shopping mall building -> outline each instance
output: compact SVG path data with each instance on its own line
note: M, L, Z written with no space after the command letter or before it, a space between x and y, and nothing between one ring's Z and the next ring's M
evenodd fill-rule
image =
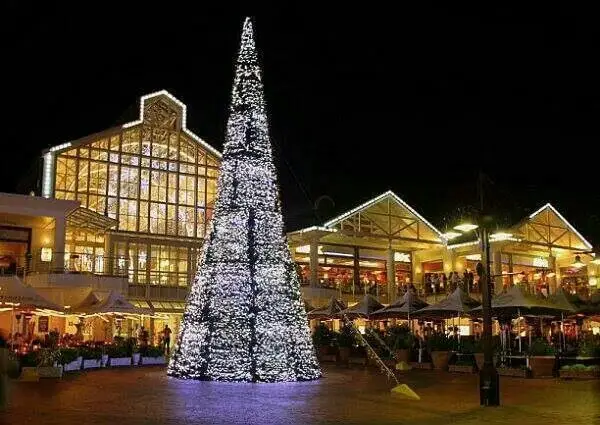
M165 90L141 97L139 119L52 148L43 153L43 174L41 196L0 194L0 273L16 275L49 300L69 310L92 290L100 298L110 290L120 291L133 305L150 308L159 314L158 318L143 320L154 334L167 323L177 333L187 290L195 272L196 259L211 219L216 193L216 180L221 154L186 127L186 106ZM425 296L439 297L446 289L440 276L456 272L462 277L466 271L473 270L482 256L475 231L470 239L456 241L443 233L393 192L386 192L323 224L288 233L288 238L300 275L306 300L317 307L333 296L352 303L369 292L385 303L392 302L404 284L413 284ZM559 286L586 296L596 288L598 265L592 264L591 245L551 204L547 204L491 240L491 257L496 290L517 281L527 282L532 291L554 292ZM62 332L72 332L70 321L54 322ZM477 294L477 278L468 288Z

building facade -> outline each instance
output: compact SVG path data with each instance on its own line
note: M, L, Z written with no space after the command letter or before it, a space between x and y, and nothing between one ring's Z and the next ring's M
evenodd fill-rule
M211 218L216 194L216 182L221 153L186 128L186 106L165 90L141 97L139 120L121 125L93 135L55 147L44 153L43 197L78 201L82 207L116 221L116 226L102 235L92 234L82 227L67 227L64 255L65 261L75 260L82 271L127 274L130 297L159 302L168 299L183 301L193 274L197 256ZM114 262L106 263L104 258L115 258Z

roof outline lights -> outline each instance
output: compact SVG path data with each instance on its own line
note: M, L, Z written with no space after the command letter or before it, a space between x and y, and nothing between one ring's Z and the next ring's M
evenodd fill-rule
M583 241L587 248L591 250L593 247L591 243L577 231L573 225L563 216L558 211L558 210L549 203L547 203L533 213L529 215L529 219L533 218L547 208L550 208L561 220L565 222L568 228L572 231Z
M162 95L163 95L169 99L182 109L182 131L219 158L223 157L221 153L197 135L187 128L187 106L182 102L166 90L162 90L151 93L141 96L140 101L140 117L138 120L123 124L121 128L129 128L143 123L144 119L144 108L146 100Z
M391 190L389 190L384 193L368 201L341 215L330 220L323 225L326 227L328 227L354 214L359 211L368 207L378 202L388 196L392 196L395 200L422 221L428 226L439 236L441 240L445 240L441 232L427 220Z

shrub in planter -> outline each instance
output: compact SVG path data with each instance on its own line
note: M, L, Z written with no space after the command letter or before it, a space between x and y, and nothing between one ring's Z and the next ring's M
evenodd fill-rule
M103 351L101 347L83 346L80 350L81 355L83 359L83 369L92 368L97 368L102 366L102 361Z
M433 365L435 369L446 370L449 362L450 352L453 348L453 341L451 340L443 334L437 333L428 338L427 343L428 350L430 354L432 361Z
M554 347L547 343L547 341L541 338L539 338L532 342L529 351L529 366L533 377L552 376L554 371L555 357L556 352Z
M313 345L317 351L317 355L319 359L328 354L332 345L333 335L332 331L324 324L320 323L313 332L312 337Z
M59 358L59 362L63 367L63 371L67 372L68 371L80 370L82 365L82 358L79 352L76 348L61 348L59 351L60 354Z
M160 347L152 346L148 346L144 354L141 358L141 364L146 365L150 365L165 364L166 362L164 355L164 350Z
M341 363L348 363L350 356L352 347L353 347L355 340L353 332L351 325L344 325L339 332L335 334L335 343L339 350L339 359Z
M600 366L596 365L592 365L588 366L581 364L575 364L573 365L566 365L562 367L559 372L560 378L591 379L595 379L600 378Z
M385 341L388 346L394 353L395 359L399 362L404 361L402 362L408 363L410 359L410 351L413 345L414 338L409 329L405 324L400 326L393 326L387 329L385 337Z
M39 362L37 370L39 378L58 378L62 377L62 373L63 367L58 365L60 357L60 350L53 348L44 348L39 351Z
M130 366L132 361L131 355L128 351L127 346L123 343L119 344L115 344L111 345L105 347L105 351L109 358L109 366Z
M587 337L582 340L579 345L578 350L578 355L581 357L600 357L600 339L595 337Z

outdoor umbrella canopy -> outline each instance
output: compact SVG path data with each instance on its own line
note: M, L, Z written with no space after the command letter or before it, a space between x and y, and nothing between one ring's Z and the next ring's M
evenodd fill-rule
M422 300L412 291L407 291L403 297L388 306L371 313L371 319L397 318L408 319L417 311L429 305L429 304Z
M495 316L518 317L522 315L541 316L559 316L563 313L574 312L574 307L565 299L554 303L546 299L527 293L519 286L514 286L507 291L499 294L492 299L492 311ZM481 314L482 306L472 309L471 314Z
M383 308L384 306L372 296L367 294L363 298L359 303L353 306L341 311L338 315L340 317L346 316L350 319L354 319L359 317L368 318L374 312Z
M448 319L467 314L473 309L480 305L479 301L472 298L463 290L461 288L457 288L453 293L443 300L435 304L422 308L414 313L415 317L419 317L441 319Z
M304 299L304 305L306 313L311 311L315 309L314 308L310 303L308 300Z
M548 300L550 304L554 307L561 309L562 313L569 314L576 313L579 309L575 304L579 298L577 297L568 296L561 287L556 293L549 296Z
M135 306L128 301L119 293L116 291L112 290L103 298L99 293L92 292L84 299L82 303L72 309L73 312L79 314L91 315L98 314L120 314L143 315L152 315L153 313L150 309L138 307Z
M346 305L342 301L338 300L333 296L328 303L328 304L320 308L315 309L308 312L307 315L308 319L330 319L337 315L338 313L346 308Z
M46 299L37 293L34 288L26 285L16 276L11 276L9 277L0 277L0 306L4 306L9 307L19 303L19 308L27 308L53 310L61 313L63 310L60 306Z

